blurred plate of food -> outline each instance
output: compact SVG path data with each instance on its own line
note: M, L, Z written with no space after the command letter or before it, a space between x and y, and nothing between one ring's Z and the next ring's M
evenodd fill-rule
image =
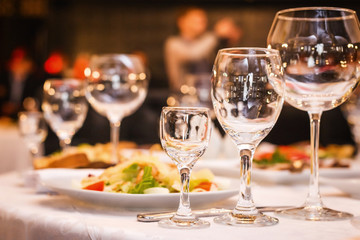
M142 152L135 152L130 158L116 165L103 170L97 169L43 169L37 171L40 177L42 184L53 191L63 194L75 199L99 205L130 208L174 208L179 204L180 177L176 168L174 165L160 161L157 156L146 154ZM190 182L190 197L192 206L197 206L217 202L238 194L238 180L224 177L217 177L208 169L198 169L197 171L193 171Z
M281 146L263 142L257 149L254 155L252 173L252 181L263 184L289 184L308 183L310 174L310 146L306 143L300 143L292 145ZM359 163L355 161L354 157L355 148L351 145L329 145L319 149L319 156L320 176L329 177L339 174L348 174L357 173L360 169ZM206 167L212 170L215 174L223 176L239 177L240 159L218 159L213 161L200 161L198 164L199 167Z
M354 198L360 199L360 169L359 171L348 173L339 173L324 177L320 176L319 180L321 184L324 184L335 187L338 189Z

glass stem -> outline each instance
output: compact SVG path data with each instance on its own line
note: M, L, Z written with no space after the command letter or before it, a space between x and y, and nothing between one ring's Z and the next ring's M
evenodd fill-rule
M32 159L33 160L41 156L40 151L40 145L39 143L35 143L31 146L30 151Z
M258 212L253 201L251 191L251 178L252 160L255 149L255 146L249 145L244 146L240 145L239 147L238 145L240 157L240 187L239 198L236 206L232 213L234 215L253 215L258 214Z
M189 187L190 179L191 169L187 167L181 167L183 168L179 168L179 171L181 179L181 185L180 200L178 209L176 214L173 218L174 220L178 219L179 220L184 219L193 218L190 206L189 191Z
M115 164L118 163L119 160L118 159L117 149L119 141L119 136L120 126L121 122L119 121L115 121L117 122L110 122L111 134L112 149L111 162Z
M59 143L61 148L63 152L66 152L68 149L71 143L72 139L72 137L67 137L63 139L60 139Z
M310 135L311 133L310 140L310 158L311 162L310 167L310 175L309 190L307 198L305 204L306 207L322 207L323 205L320 195L319 190L319 163L318 156L319 142L320 124L320 120L322 112L318 113L309 113L310 123Z

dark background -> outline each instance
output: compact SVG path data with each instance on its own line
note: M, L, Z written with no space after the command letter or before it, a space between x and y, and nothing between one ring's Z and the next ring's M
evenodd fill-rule
M150 87L148 97L139 111L124 120L121 127L121 139L135 141L140 144L145 144L158 142L158 128L157 124L162 105L166 105L167 89L168 85L163 62L163 47L165 39L171 35L176 34L175 19L178 9L185 6L198 6L203 8L208 12L210 30L216 21L225 16L233 18L243 31L243 36L237 46L260 47L265 47L267 35L276 12L284 8L310 6L330 6L350 8L359 11L360 7L359 1L311 1L255 0L251 1L237 0L186 1L166 0L23 0L0 0L0 72L16 46L25 46L30 52L37 65L41 68L49 53L55 50L63 52L71 65L77 54L84 52L91 54L116 52L121 53L127 53L137 50L143 51L147 55L151 74ZM279 144L286 144L309 139L309 122L307 114L286 106L278 122L266 140ZM353 143L346 123L339 108L323 114L322 121L321 141L323 145L330 143ZM76 135L73 141L74 145L85 142L92 143L109 141L109 126L107 120L90 109L88 116L83 128ZM50 132L46 146L48 154L58 148L57 138Z

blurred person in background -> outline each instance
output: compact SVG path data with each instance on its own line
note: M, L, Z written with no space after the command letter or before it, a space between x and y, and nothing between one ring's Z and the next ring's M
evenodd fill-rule
M9 117L16 118L19 110L37 110L39 106L40 102L39 92L41 92L41 87L43 83L43 79L36 74L37 70L34 62L29 55L25 48L21 47L17 47L12 52L9 60L6 65L6 71L3 72L0 77L0 115Z
M211 70L216 53L219 48L234 46L240 40L242 33L240 28L236 26L233 20L229 18L223 18L216 23L212 32L208 31L208 18L206 13L203 9L195 7L191 7L181 10L176 21L179 32L177 36L170 36L165 43L165 61L167 73L169 81L169 85L172 95L168 100L168 105L208 105L210 101L210 88Z

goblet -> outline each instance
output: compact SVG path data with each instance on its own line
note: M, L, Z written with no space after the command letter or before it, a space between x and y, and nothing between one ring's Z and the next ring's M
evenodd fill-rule
M110 123L111 129L111 141L113 146L112 155L112 163L118 163L117 151L117 147L119 139L119 132L121 121L124 117L128 116L135 112L142 104L146 96L148 83L146 71L145 67L139 58L135 55L121 54L107 54L103 55L96 55L91 58L89 66L87 70L87 86L86 97L93 108L100 114L107 117Z
M311 150L310 182L308 195L303 206L278 212L279 215L300 219L317 221L322 220L335 220L351 218L351 214L333 210L325 207L320 197L318 180L319 176L319 168L318 155L320 120L323 111L329 110L338 106L348 98L358 83L360 74L359 61L360 33L359 22L354 11L347 9L324 7L310 7L283 10L277 13L267 39L268 48L278 49L282 57L286 87L286 101L294 107L307 112L310 118Z
M357 151L356 160L360 160L360 98L359 94L353 94L347 102L342 105L342 110L347 121L350 127L353 139L355 142L357 147Z
M276 224L279 219L264 215L258 211L252 198L251 189L251 174L253 155L256 148L261 141L270 131L277 120L282 108L284 87L283 75L280 57L278 51L264 48L231 48L219 50L214 63L212 81L212 91L211 96L216 116L224 130L229 135L236 146L240 155L240 189L238 202L232 212L213 219L217 223L238 226L267 226Z
M42 112L19 112L18 116L18 120L19 132L31 154L33 160L40 155L40 145L45 139L47 135L47 126L44 118Z
M44 93L42 107L46 121L47 121L51 128L56 134L60 141L60 145L63 151L66 151L68 146L70 146L73 136L76 132L82 126L87 114L88 106L85 96L85 86L82 81L75 79L50 79L45 81L43 89L44 89Z
M162 146L168 155L174 162L176 164L180 174L181 180L181 186L180 201L178 209L176 213L172 218L163 220L159 222L159 226L167 228L184 228L188 229L195 228L201 228L210 226L209 222L198 219L191 213L189 194L189 184L191 171L196 162L203 154L209 143L211 127L211 121L208 108L194 107L163 107L160 120L160 138Z

